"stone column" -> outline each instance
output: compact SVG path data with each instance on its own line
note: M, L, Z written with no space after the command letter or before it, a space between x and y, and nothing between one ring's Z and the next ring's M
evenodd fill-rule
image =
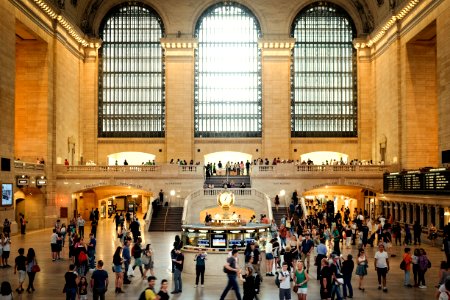
M72 164L85 164L85 162L90 160L99 163L98 158L98 83L98 50L94 48L86 48L84 61L82 67L82 71L80 75L80 83L81 87L80 92L80 112L80 134L79 141L80 157Z
M438 230L442 229L444 228L440 228L440 224L439 223L440 217L439 213L440 207L441 206L437 205L435 207L435 224L434 224Z
M373 100L373 83L372 54L370 48L360 48L358 45L366 39L355 39L354 44L357 51L357 66L358 88L358 148L358 155L361 160L372 160L370 159L380 160L379 153L373 145L375 133L374 120L374 106L375 102Z
M263 150L262 157L274 157L289 158L293 159L293 150L290 152L291 124L291 91L290 84L291 50L294 45L294 39L289 38L268 39L264 38L259 40L259 46L262 52L262 80L263 84L262 99L262 117L263 131L262 140Z
M426 225L424 224L423 223L424 220L423 215L423 209L424 205L420 204L419 206L420 216L419 220L418 220L421 225L424 226Z
M194 51L197 46L197 40L192 38L161 38L162 47L165 49L166 69L166 155L165 162L172 158L176 159L178 158L188 160L194 159L194 60Z
M438 115L439 129L438 136L439 146L438 153L444 150L450 149L450 100L450 89L448 88L450 85L450 39L448 38L450 35L450 9L445 9L437 16L436 23L436 44L438 45L436 48L436 74L438 105Z

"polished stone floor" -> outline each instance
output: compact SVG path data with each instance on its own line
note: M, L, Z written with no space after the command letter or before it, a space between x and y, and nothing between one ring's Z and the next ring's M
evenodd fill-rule
M67 247L63 252L65 260L52 262L50 250L50 230L42 230L33 232L29 232L24 236L12 236L12 244L10 264L14 264L14 258L17 254L17 249L21 247L27 248L31 247L35 248L42 271L37 274L35 283L36 291L32 294L26 294L18 295L14 292L14 299L65 299L62 289L64 285L64 275L69 265ZM366 278L366 289L364 293L357 289L357 278L353 277L352 283L356 288L353 299L407 299L411 300L416 299L425 300L432 299L435 291L434 286L437 282L440 261L444 258L444 254L439 248L423 245L427 252L432 263L432 268L426 273L427 289L409 288L403 287L403 273L399 268L401 254L404 250L400 247L393 247L392 253L398 256L391 258L391 270L388 276L388 290L387 294L377 290L376 274L373 268L373 259L370 260L369 274ZM100 222L98 229L97 250L97 259L105 260L105 268L110 274L110 288L105 299L137 299L142 290L146 287L146 282L138 277L133 278L132 284L125 286L125 293L115 296L114 291L114 275L111 271L112 254L119 243L115 235L113 220L105 220ZM208 270L208 264L204 288L194 288L195 275L183 273L183 293L171 297L171 299L219 299L226 282L226 275L221 270ZM175 232L157 233L146 232L144 244L151 243L155 253L155 272L158 279L157 290L161 279L166 278L172 284L171 275L169 271L170 263L170 251ZM272 277L265 277L259 299L273 300L278 298L278 291ZM320 299L318 286L315 271L311 271L312 279L308 285L308 294L307 299L311 300ZM19 279L13 273L13 268L0 269L0 281L9 280L15 290ZM344 250L344 255L350 252L356 257L357 249ZM368 248L369 257L373 257L374 252L373 248ZM229 293L226 299L235 299L234 294Z

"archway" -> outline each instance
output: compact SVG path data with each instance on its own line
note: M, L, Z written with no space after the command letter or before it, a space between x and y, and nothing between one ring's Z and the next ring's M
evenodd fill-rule
M314 212L320 209L327 210L327 202L332 201L334 202L334 213L341 210L341 215L343 210L349 209L352 217L355 209L362 210L363 214L373 218L376 210L377 203L376 192L367 189L363 187L355 186L343 186L338 185L336 186L325 186L303 192L303 196L305 204L305 208L309 214L314 214Z
M156 156L153 154L141 152L121 152L117 153L114 153L107 156L108 158L108 165L123 165L125 160L126 160L129 165L155 164L154 163L155 159Z
M300 158L302 162L306 162L310 160L316 165L326 164L341 163L341 162L346 164L348 161L348 155L343 153L330 151L315 151L317 152L313 152L302 154Z
M99 187L77 191L72 194L72 210L76 210L75 214L81 214L85 220L89 220L90 212L94 209L98 209L100 214L100 218L109 218L116 212L124 212L128 211L129 207L136 207L136 212L145 214L147 212L150 202L154 196L154 192L152 192L129 186L99 186Z
M252 155L247 153L230 151L223 151L219 152L215 152L207 154L204 157L204 161L205 165L208 163L214 163L217 165L220 160L224 165L228 162L232 163L241 162L241 161L245 163L247 160L251 162L252 160Z

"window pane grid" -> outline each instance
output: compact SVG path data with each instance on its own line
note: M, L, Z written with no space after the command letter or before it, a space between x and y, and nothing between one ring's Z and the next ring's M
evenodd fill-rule
M340 8L330 3L312 5L301 12L293 22L292 35L296 40L292 55L291 76L292 91L291 95L292 107L292 137L352 137L357 136L357 100L356 77L356 53L352 43L355 33L349 16Z
M165 125L165 83L164 54L160 42L164 30L161 19L152 9L137 5L123 5L115 9L105 18L100 35L103 41L99 54L99 137L164 137Z
M203 14L196 28L196 36L198 40L198 46L195 59L195 90L194 113L195 137L261 137L261 116L261 55L257 42L260 35L260 28L256 19L248 9L236 3L227 2L216 4Z

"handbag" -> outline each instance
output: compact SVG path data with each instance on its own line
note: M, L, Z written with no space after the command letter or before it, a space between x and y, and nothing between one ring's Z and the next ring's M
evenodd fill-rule
M343 285L344 283L344 279L342 278L336 278L336 285Z
M298 285L294 285L293 288L294 293L297 293L298 291L298 287L299 289Z
M36 264L32 266L31 271L31 272L35 273L40 272L41 269L40 268L38 264Z

